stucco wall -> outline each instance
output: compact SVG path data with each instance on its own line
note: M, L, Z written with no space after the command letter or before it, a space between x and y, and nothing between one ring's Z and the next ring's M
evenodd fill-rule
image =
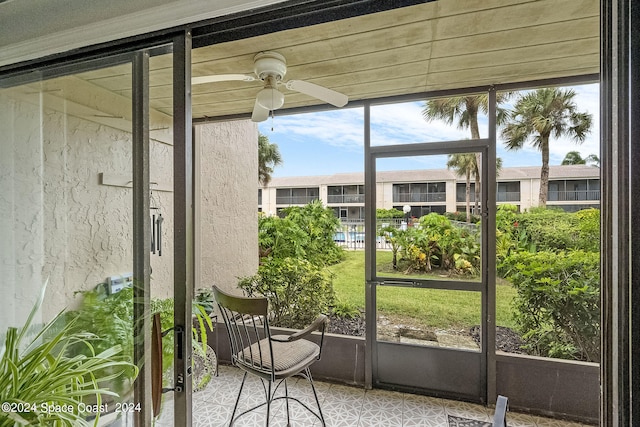
M43 213L39 207L41 206L43 177L40 171L42 154L40 128L31 124L41 120L41 111L38 105L20 102L0 92L0 127L2 131L0 138L0 294L6 302L0 311L0 333L4 333L7 326L19 326L29 313L29 309L42 284L43 252Z
M256 124L250 121L234 121L196 126L195 141L199 155L201 190L201 222L199 230L201 240L200 283L196 283L196 288L207 288L215 284L224 289L231 290L236 288L238 277L255 274L258 265L257 220L257 190L258 186L257 159L257 147L258 133Z
M133 233L132 189L127 187L132 171L132 135L121 126L113 127L65 112L60 103L49 104L50 97L41 97L37 92L9 91L0 92L0 124L4 134L0 148L0 250L1 295L13 304L0 312L0 327L22 324L47 276L50 280L42 316L48 319L64 308L74 309L80 301L75 292L93 288L110 276L131 272ZM201 281L195 288L208 287L215 283L228 289L234 288L238 277L254 274L257 268L257 126L249 120L198 126L196 138L200 150L202 224L198 232L201 237ZM173 296L173 212L172 173L173 147L167 143L171 138L166 135L161 140L150 140L150 156L152 189L151 204L160 209L148 213L161 213L164 219L162 256L151 254L152 299ZM100 175L124 177L123 186L103 185Z
M0 287L3 296L14 303L0 315L0 326L18 325L25 319L45 279L49 279L43 313L45 320L65 308L76 308L78 301L75 291L91 289L108 277L132 271L132 188L101 185L100 174L131 176L132 166L131 133L60 111L60 102L50 105L47 98L17 90L4 92L0 97L0 124L5 134L0 147L0 213L3 219L0 226L0 265L2 276ZM153 199L165 218L163 234L163 257L152 256L153 296L170 296L173 279L172 235L173 198L171 192L156 192ZM151 140L151 177L160 176L171 182L173 146Z

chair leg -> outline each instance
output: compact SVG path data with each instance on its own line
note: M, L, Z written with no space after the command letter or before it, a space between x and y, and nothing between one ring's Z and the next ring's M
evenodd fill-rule
M241 385L234 407L231 417L231 420L229 426L230 427L233 425L234 421L234 417L238 407L239 402L243 388L247 376L247 372L245 371Z
M269 380L267 395L267 404L266 423L266 427L270 426L269 425L270 415L270 410L272 398L271 394L272 390L272 382L273 381Z
M290 420L289 401L287 383L287 379L284 379L285 393L285 397L287 416L287 425L288 427L291 425Z
M321 420L322 426L325 427L326 425L324 417L322 413L321 406L318 397L310 371L308 367L305 370L306 375L311 385L315 400L318 408L318 412Z

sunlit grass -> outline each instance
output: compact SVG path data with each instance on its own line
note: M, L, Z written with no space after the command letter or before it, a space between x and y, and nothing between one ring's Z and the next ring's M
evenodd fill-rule
M449 329L469 328L480 323L481 301L479 292L380 286L377 290L377 309L379 314L412 318L414 322L428 327ZM339 300L364 308L365 302L365 266L364 251L348 251L341 263L331 267L334 277L334 289ZM512 301L517 291L509 284L499 279L496 291L496 299L497 325L501 326L514 327L512 311ZM385 265L391 262L392 254L388 251L379 251L377 255L377 265ZM442 279L438 274L430 277ZM407 275L408 278L416 277Z

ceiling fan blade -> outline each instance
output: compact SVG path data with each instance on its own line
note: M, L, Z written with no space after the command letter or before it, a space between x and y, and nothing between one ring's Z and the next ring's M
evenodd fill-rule
M194 77L192 79L192 85L218 82L229 81L255 81L256 77L251 75L239 74L221 74L219 75L213 75Z
M260 122L264 121L268 119L269 113L270 111L258 103L257 98L254 105L254 107L251 119L254 122Z
M313 97L326 102L337 107L341 107L347 104L348 100L348 96L328 88L312 83L300 80L289 80L286 84L287 89L293 90Z

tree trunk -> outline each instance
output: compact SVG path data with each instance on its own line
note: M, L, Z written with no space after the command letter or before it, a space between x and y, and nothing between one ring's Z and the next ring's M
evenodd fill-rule
M470 195L470 171L467 167L466 174L466 189L465 187L466 193L466 221L467 223L471 223Z
M475 177L475 213L478 214L479 210L480 195L481 189L481 179L480 175L481 171L481 153L475 153L476 164ZM477 111L477 107L472 107L469 105L467 105L467 110L469 117L469 125L471 133L471 138L474 140L480 139L479 128L478 124Z
M548 195L549 167L549 135L541 135L541 145L540 145L542 156L542 162L540 182L539 203L539 207L546 207Z
M481 182L480 176L481 160L481 154L476 152L476 167L474 172L475 176L475 214L478 215L479 213L479 204L480 200Z

